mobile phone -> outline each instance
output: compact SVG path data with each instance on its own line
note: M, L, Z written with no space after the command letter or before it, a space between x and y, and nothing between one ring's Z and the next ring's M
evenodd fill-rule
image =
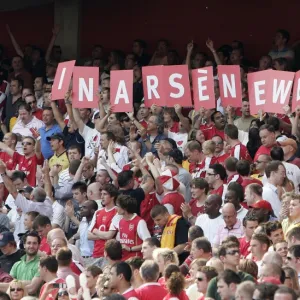
M66 283L53 283L53 288L57 288L62 289L60 288L64 289L68 287L67 286Z
M11 208L10 206L6 204L5 207L6 207L8 211L12 209Z

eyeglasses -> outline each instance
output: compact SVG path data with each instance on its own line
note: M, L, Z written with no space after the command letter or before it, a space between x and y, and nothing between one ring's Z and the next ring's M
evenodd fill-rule
M10 290L11 292L18 291L19 292L24 290L21 288L11 288Z
M204 279L200 277L198 278L197 279L198 282L202 282Z
M240 250L236 249L237 250L233 250L226 252L227 255L231 255L240 254Z
M206 173L206 175L211 176L215 176L217 174L210 173Z
M32 145L32 143L30 142L22 142L22 146L27 145Z
M67 296L68 296L68 292L66 291L62 291L58 293L58 297Z

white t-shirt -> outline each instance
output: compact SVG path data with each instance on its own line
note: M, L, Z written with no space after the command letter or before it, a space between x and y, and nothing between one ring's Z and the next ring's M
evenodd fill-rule
M58 225L61 228L63 228L66 218L66 216L64 208L61 204L56 201L52 204L53 213L52 222L50 223Z
M100 143L100 136L101 136L100 132L87 126L88 125L84 125L84 128L82 132L80 132L85 141L85 156L92 158L94 157L94 149L95 147L99 147Z
M168 132L168 138L169 138L173 139L176 143L179 150L181 150L181 152L183 152L184 146L187 144L188 140L188 133L179 133L181 132L176 133L169 131Z
M263 186L263 191L262 198L270 203L274 212L275 216L278 217L280 213L281 207L281 202L278 196L277 187L276 187L268 182Z

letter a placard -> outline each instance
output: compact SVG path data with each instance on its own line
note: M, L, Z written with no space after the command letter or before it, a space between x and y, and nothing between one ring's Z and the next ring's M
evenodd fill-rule
M111 90L110 101L112 109L113 107L113 112L133 112L133 70L123 70L121 71L111 71L111 87L110 85Z
M75 64L75 60L71 61L70 61L59 63L52 88L52 100L57 100L64 99L64 97L69 88L69 86L73 71Z
M73 73L73 107L78 108L98 108L98 104L99 98L97 94L99 86L99 67L75 67Z

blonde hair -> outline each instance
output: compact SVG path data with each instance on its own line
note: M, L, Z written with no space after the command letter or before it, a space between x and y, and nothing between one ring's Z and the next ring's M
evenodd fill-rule
M153 251L153 257L154 261L157 261L159 255L163 258L164 262L170 261L169 262L174 264L179 265L179 261L177 253L173 250L166 248L158 248Z
M202 148L203 146L203 150L204 150L210 153L210 154L214 154L216 146L216 143L214 141L210 140L204 142Z
M28 295L27 290L25 286L22 281L16 279L12 280L9 284L9 286L6 293L10 296L11 290L12 285L15 284L22 288L23 290L23 296L22 298Z

